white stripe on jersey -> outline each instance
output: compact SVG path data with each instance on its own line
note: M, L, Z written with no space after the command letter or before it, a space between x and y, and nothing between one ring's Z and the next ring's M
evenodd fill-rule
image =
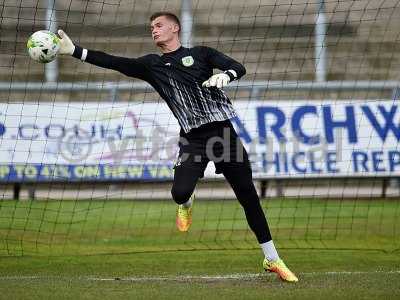
M204 124L216 121L221 121L229 119L236 116L236 114L232 104L230 103L228 98L222 90L214 90L212 94L208 88L201 88L196 82L195 89L191 88L191 86L181 83L170 77L169 81L174 90L173 101L169 105L175 116L176 116L181 127L187 134L192 128L196 128Z

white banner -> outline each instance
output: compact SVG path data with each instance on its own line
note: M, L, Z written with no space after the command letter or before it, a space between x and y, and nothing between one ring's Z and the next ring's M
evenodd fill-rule
M179 126L165 103L87 103L44 102L30 103L0 104L0 181L40 180L163 180L173 178L172 166L176 157ZM234 104L239 116L232 121L250 156L255 177L366 176L400 176L400 115L395 101L325 101L263 101L238 102ZM205 176L215 176L211 162Z
M327 101L313 101L278 101L242 103L237 106L240 118L233 120L236 125L238 133L251 155L254 175L258 177L275 177L368 176L400 176L400 154L399 150L400 128L400 114L397 105L394 101L363 101L359 100Z

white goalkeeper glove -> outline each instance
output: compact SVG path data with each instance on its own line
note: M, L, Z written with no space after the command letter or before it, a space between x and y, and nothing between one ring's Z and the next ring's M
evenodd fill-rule
M216 74L210 77L207 81L203 82L202 86L205 87L214 87L221 88L225 87L228 83L237 78L237 74L236 71L232 70L228 70L223 73Z
M202 86L205 87L213 87L222 88L226 86L230 81L230 76L224 73L220 73L212 76L206 81L203 82Z
M62 29L58 30L58 34L60 37L60 48L58 53L60 54L71 55L74 53L75 47L71 40L68 36Z

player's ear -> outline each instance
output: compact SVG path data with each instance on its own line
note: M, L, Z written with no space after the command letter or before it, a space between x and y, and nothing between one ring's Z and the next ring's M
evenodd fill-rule
M173 26L173 30L174 34L175 32L179 33L180 28L178 24L174 23Z

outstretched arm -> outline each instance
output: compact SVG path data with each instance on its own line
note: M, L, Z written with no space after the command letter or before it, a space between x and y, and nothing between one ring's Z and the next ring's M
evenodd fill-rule
M59 53L61 54L70 55L81 60L97 66L118 71L128 76L133 77L139 78L145 80L147 76L147 72L148 68L143 58L135 59L110 55L106 53L100 51L96 51L85 49L79 46L74 44L65 32L61 30L58 30L58 33L61 38L60 41L60 48Z

